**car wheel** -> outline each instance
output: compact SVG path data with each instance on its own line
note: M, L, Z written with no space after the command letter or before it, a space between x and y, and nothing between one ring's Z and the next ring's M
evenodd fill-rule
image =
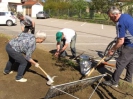
M37 16L36 19L39 19Z
M12 26L13 24L14 23L10 20L9 19L6 23L7 26Z

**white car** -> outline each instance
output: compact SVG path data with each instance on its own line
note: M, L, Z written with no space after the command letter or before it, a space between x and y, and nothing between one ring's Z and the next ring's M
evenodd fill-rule
M0 24L4 24L5 25L6 24L8 26L16 25L17 23L17 19L15 15L14 16L13 12L9 11L0 11Z

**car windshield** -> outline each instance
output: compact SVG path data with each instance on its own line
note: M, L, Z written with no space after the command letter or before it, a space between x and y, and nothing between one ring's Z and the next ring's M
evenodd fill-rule
M43 14L44 13L45 15L45 12L39 12L39 14Z

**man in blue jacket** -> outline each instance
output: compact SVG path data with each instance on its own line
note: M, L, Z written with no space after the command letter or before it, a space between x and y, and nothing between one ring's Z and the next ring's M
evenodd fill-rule
M114 87L118 87L118 83L120 78L120 76L125 67L127 68L126 75L124 80L131 83L132 82L133 68L133 18L128 14L121 14L120 10L116 7L112 6L114 7L111 7L108 11L108 15L112 21L116 23L117 37L117 41L115 45L111 48L112 49L108 51L108 55L112 55L117 49L123 45L123 48L121 53L116 62L116 69L112 76L111 80L107 81L104 81L103 84Z

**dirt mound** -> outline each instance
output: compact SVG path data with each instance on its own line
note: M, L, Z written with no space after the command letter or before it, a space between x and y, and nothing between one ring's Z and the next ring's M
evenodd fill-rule
M47 80L46 77L40 69L36 68L32 65L28 65L29 67L28 69L27 67L24 77L28 79L29 80L25 83L19 83L15 81L15 77L17 72L17 68L18 64L14 64L13 67L14 73L9 75L3 75L3 71L5 67L6 63L8 59L7 54L5 50L5 46L7 43L7 38L1 36L0 39L0 46L1 44L0 51L0 60L1 58L0 65L0 99L43 99L45 96L50 86L46 85ZM58 61L54 59L51 53L45 51L40 49L36 49L32 56L33 59L37 60L41 67L51 76L57 76L54 81L55 81L54 84L55 85L66 83L72 81L79 80L81 77L81 75L79 71L79 66L75 67L69 66L70 64L65 65L62 63L56 62ZM92 99L133 99L133 90L133 86L129 84L122 82L120 82L120 87L115 89L111 88L112 87L107 87L103 85L99 85L98 89L96 91L92 97ZM74 94L73 92L74 96L81 98L79 99L88 99L88 98L96 86L98 84L94 83L93 85L86 87L86 88L75 93ZM52 98L55 99L73 99L73 98L67 95L61 95L63 96L59 96ZM98 71L93 74L98 75L99 75ZM120 92L122 91L123 93ZM126 91L126 95L125 93Z

